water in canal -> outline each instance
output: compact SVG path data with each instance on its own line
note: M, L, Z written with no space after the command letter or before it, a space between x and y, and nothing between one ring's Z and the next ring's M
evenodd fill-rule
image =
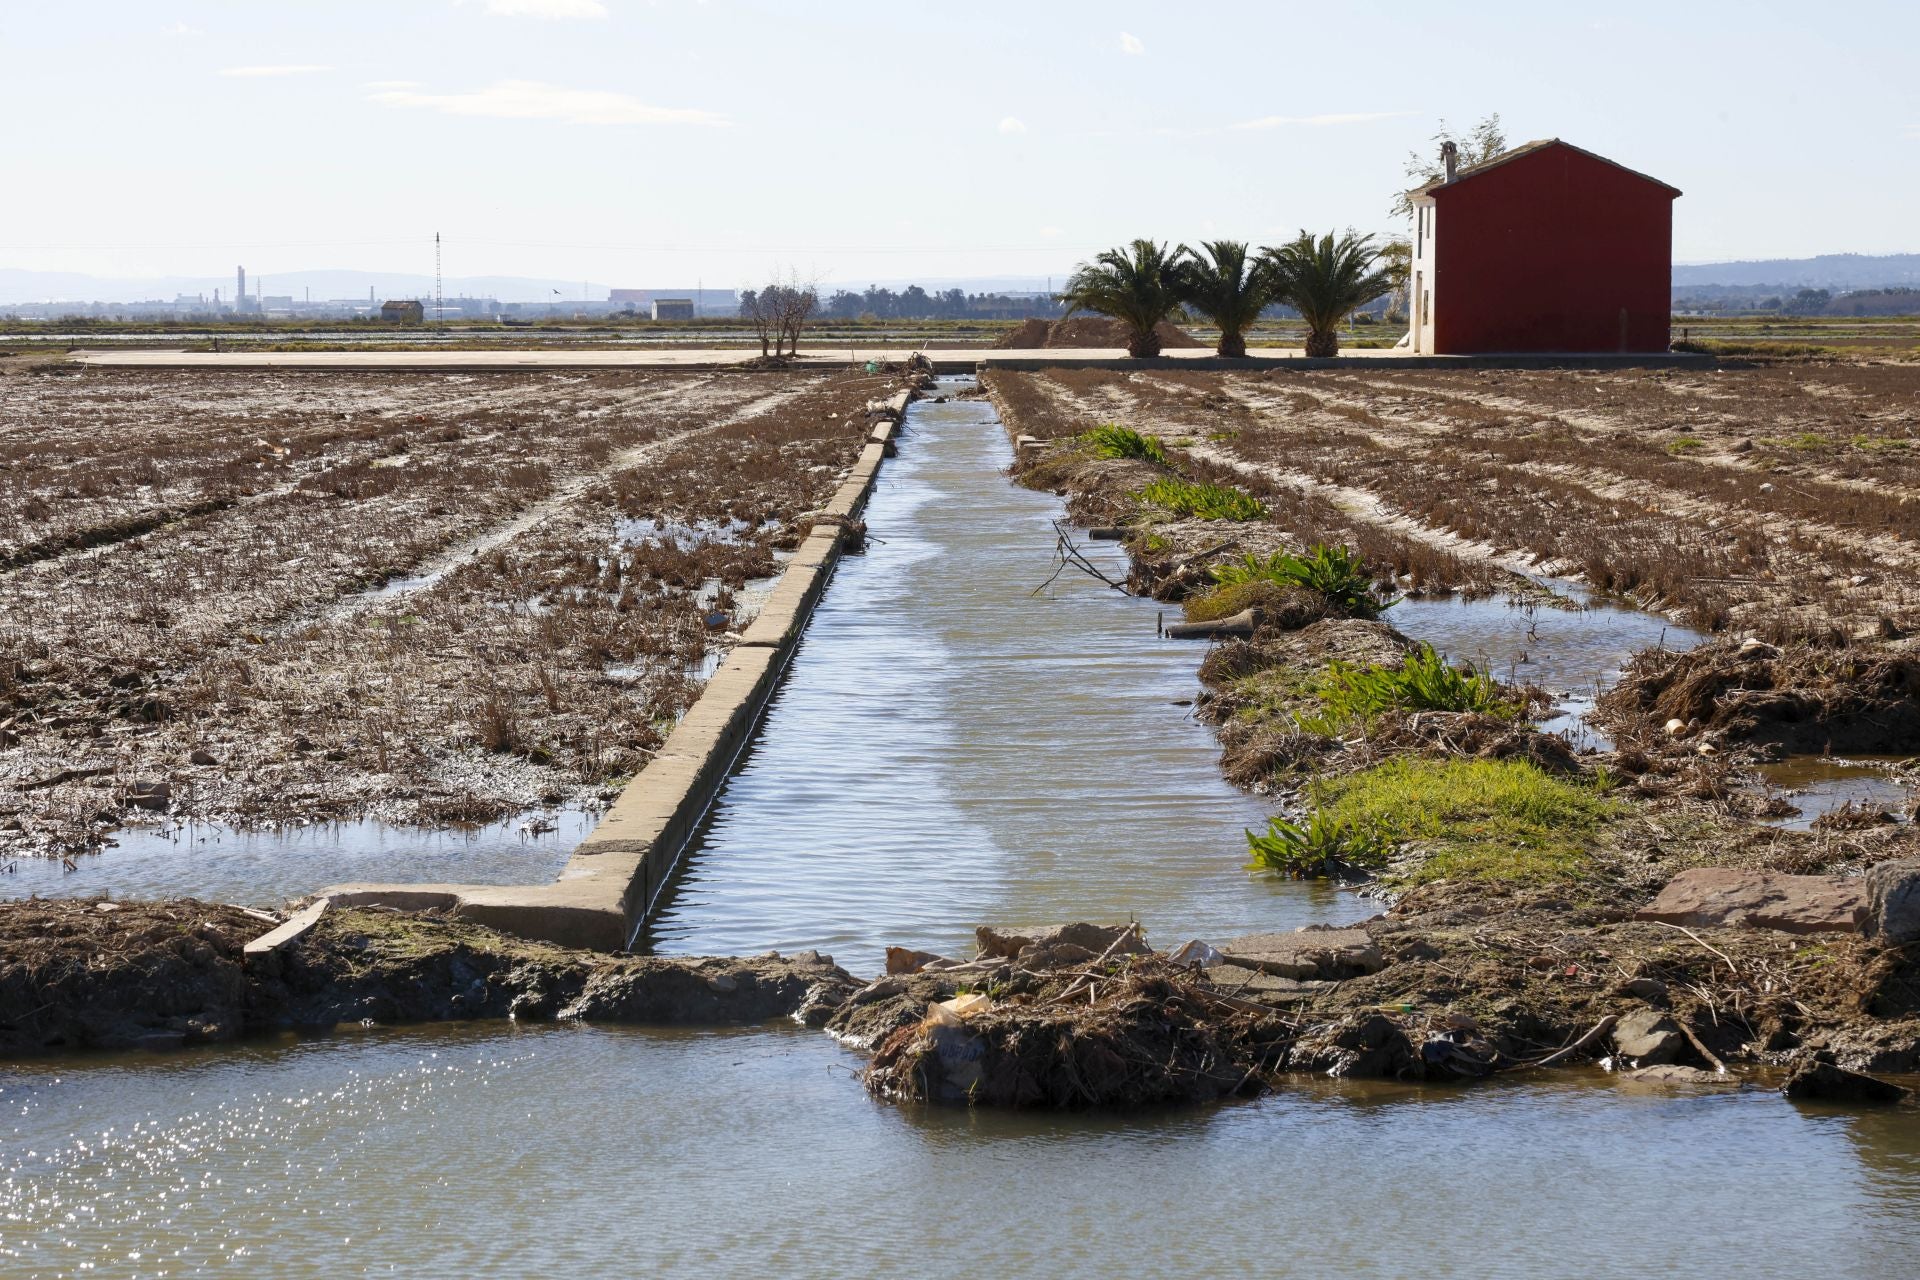
M0 1276L651 1274L713 1276L1132 1274L1541 1277L1656 1265L1747 1276L1883 1277L1908 1274L1920 1215L1920 1129L1910 1114L1799 1107L1766 1090L1638 1091L1597 1072L1562 1072L1462 1089L1306 1080L1262 1101L1122 1116L1011 1115L880 1105L853 1078L861 1060L818 1033L782 1025L726 1032L479 1025L362 1031L149 1055L110 1055L0 1065ZM980 404L919 405L869 514L875 548L842 566L755 751L729 789L652 944L670 951L819 945L861 968L890 940L959 949L971 924L1139 914L1159 940L1336 918L1359 909L1348 899L1244 875L1238 830L1263 810L1218 783L1211 739L1174 704L1192 695L1194 651L1154 641L1152 607L1076 578L1029 598L1048 572L1055 503L1005 484L1006 443Z

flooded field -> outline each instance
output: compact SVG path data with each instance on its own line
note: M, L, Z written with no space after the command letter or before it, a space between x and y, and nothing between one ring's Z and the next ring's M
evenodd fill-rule
M138 831L108 849L118 825L164 819L242 831L376 822L395 853L436 842L391 829L458 829L602 803L661 743L801 532L795 519L830 495L865 438L864 404L886 379L834 374L267 375L97 370L0 378L0 499L17 515L0 540L0 860L137 857Z

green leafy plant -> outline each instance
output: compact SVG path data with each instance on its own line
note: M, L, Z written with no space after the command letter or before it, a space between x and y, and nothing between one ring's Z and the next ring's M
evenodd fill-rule
M1197 483L1174 477L1158 479L1141 489L1138 496L1143 500L1177 515L1207 520L1250 521L1266 518L1267 510L1263 503L1240 490L1208 483Z
M1239 561L1213 566L1209 572L1219 587L1228 588L1256 581L1268 581L1282 587L1306 589L1320 594L1333 606L1350 617L1373 618L1398 601L1377 595L1372 576L1365 571L1360 554L1343 547L1315 545L1302 557L1283 551L1264 558L1250 553Z
M1428 710L1475 713L1505 717L1515 716L1524 708L1520 700L1501 688L1491 677L1468 666L1454 667L1429 645L1422 644L1396 666L1356 666L1335 661L1317 689L1330 725L1369 721L1382 713L1400 710Z
M1386 865L1395 844L1377 829L1336 819L1322 809L1314 809L1303 823L1295 823L1278 816L1270 818L1266 834L1245 831L1251 859L1248 869L1278 871L1296 879L1319 879L1362 880Z
M1161 465L1169 464L1165 449L1158 437L1142 433L1132 428L1109 423L1094 428L1080 435L1080 441L1098 457L1110 459L1138 459Z

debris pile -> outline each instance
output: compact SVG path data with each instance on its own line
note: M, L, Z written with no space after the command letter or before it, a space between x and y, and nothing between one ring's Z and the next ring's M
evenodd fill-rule
M1136 925L1108 927L1078 924L1029 936L979 930L980 955L974 962L916 961L917 973L892 975L855 994L830 1025L850 1039L879 1040L865 1083L875 1095L895 1099L1010 1107L1119 1107L1208 1100L1260 1092L1293 1028L1269 1007L1216 992L1203 975L1147 948Z

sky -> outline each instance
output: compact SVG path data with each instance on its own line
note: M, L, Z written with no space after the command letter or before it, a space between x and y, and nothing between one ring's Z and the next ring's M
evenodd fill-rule
M1443 120L1461 128L1498 111L1511 141L1556 135L1676 185L1676 261L1920 251L1920 4L1701 3L1642 4L1154 3L644 0L9 0L1 6L0 267L127 276L258 274L334 268L431 273L433 233L444 235L447 274L552 276L628 284L742 286L788 271L818 282L1060 275L1100 248L1133 239L1275 241L1305 228L1397 231L1387 209L1411 148L1423 151Z

